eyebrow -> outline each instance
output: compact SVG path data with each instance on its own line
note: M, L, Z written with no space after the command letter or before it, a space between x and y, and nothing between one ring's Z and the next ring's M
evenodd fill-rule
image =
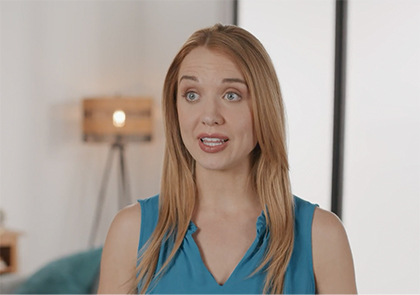
M241 83L245 85L247 85L245 81L241 79L237 78L225 78L227 79L223 79L222 82L223 83Z
M222 80L222 83L241 83L245 85L247 85L247 84L244 80L237 78L226 78ZM179 82L181 82L183 79L190 80L197 82L199 81L197 77L193 76L184 75L180 78Z
M183 79L190 80L197 82L198 82L198 79L194 76L183 75L180 79L179 81L180 83Z

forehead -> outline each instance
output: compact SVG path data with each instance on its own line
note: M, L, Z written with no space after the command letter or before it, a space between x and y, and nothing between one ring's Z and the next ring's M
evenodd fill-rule
M192 75L197 75L206 73L213 74L219 74L223 76L223 78L243 78L242 73L239 68L231 57L226 54L219 51L211 50L207 48L203 47L199 47L192 50L184 59L181 64L179 72L179 77L185 74Z

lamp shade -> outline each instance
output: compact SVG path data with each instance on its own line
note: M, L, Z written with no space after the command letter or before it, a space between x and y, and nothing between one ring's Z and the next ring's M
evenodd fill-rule
M111 98L102 97L98 98L85 98L83 101L83 140L87 142L95 142L136 141L150 141L152 137L152 111L153 99L148 97L119 97Z

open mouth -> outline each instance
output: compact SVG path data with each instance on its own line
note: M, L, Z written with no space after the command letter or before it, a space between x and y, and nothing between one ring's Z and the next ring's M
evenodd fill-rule
M204 137L199 139L201 140L201 141L204 145L212 147L217 146L219 146L228 141L228 139L216 138Z

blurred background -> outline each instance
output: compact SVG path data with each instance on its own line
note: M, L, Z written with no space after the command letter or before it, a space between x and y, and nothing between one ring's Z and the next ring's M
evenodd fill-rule
M82 101L86 97L130 96L145 96L153 98L153 132L151 141L128 143L125 147L126 169L131 201L152 196L159 192L164 142L160 101L164 77L171 61L180 47L194 30L218 23L230 24L235 22L258 37L271 55L278 74L287 112L291 174L293 193L328 210L331 206L335 35L335 0L302 1L200 0L149 1L1 1L1 106L1 166L0 201L2 228L17 233L18 266L14 275L29 276L47 263L64 256L89 249L89 238L110 144L83 142L82 125L83 118ZM344 154L343 207L342 220L347 230L354 257L359 293L420 293L420 2L416 0L348 0L346 96ZM118 210L118 159L114 158L93 246L102 246L111 221Z

